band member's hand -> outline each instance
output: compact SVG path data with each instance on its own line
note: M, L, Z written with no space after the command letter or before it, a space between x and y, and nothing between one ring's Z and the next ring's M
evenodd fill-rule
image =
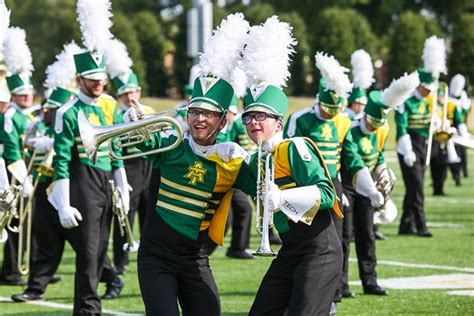
M22 196L26 198L28 198L32 196L33 194L33 187L31 179L31 175L29 176L27 176L22 184L23 189L22 192Z
M124 210L124 211L127 215L130 209L130 195L131 187L129 186L125 170L124 168L120 168L115 170L114 169L113 176L114 180L117 186L117 187L121 194Z
M371 202L371 206L377 208L381 207L384 203L384 198L381 192L375 191L369 195L369 198Z
M234 145L236 144L230 143L223 143L215 145L216 152L220 159L226 163L233 159L239 158L243 158L245 159L248 154L248 153L239 146Z
M277 185L273 182L269 182L269 188L267 192L266 193L268 197L270 211L274 211L280 208L281 204L281 198L282 192Z
M412 150L405 155L403 157L404 162L409 168L413 167L417 159L415 154Z
M124 122L128 123L140 120L137 114L135 109L134 108L130 108L124 113L123 120L124 118Z
M349 207L350 205L349 201L346 195L344 193L342 196L342 205L345 207Z
M78 221L82 221L82 216L79 211L75 208L70 206L59 208L58 213L61 225L65 228L69 229L75 227L79 225Z
M41 137L36 137L29 140L28 145L32 147L38 151L39 152L46 152L50 151L53 147L54 143L54 139L46 136L39 136Z

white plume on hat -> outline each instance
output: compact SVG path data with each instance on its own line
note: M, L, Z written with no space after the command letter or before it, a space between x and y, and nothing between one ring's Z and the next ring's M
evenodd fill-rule
M204 47L204 52L200 56L200 60L199 64L201 68L200 75L205 76L212 76L229 81L233 71L236 66L245 42L250 25L245 19L242 13L229 14L214 31L212 36L208 40Z
M120 40L116 39L110 39L104 52L106 68L109 75L112 79L124 74L132 72L131 68L133 64L133 62L129 55L127 48Z
M375 83L374 74L374 70L370 55L363 49L359 49L352 53L351 57L351 61L353 78L353 85L358 88L367 89L371 86L374 81Z
M62 51L56 56L56 60L53 64L49 65L46 69L46 75L47 77L44 83L44 87L46 87L51 93L56 87L60 87L66 89L71 86L76 76L76 70L74 62L74 55L85 51L79 47L73 40L69 43L64 45Z
M436 77L441 73L447 74L446 58L447 60L446 51L446 47L444 39L432 36L425 40L422 58L424 63L424 67L426 71L432 74Z
M3 60L3 43L5 36L5 34L9 26L10 22L10 12L7 8L3 0L0 0L0 60Z
M234 71L231 78L231 82L230 82L234 90L234 94L239 98L241 98L245 96L247 85L247 76L244 70L238 66L234 69Z
M401 77L397 79L392 81L388 88L387 88L382 92L380 101L384 104L393 108L402 104L405 100L409 98L411 94L420 83L418 73L415 71L410 74L405 74Z
M293 48L297 43L292 33L292 26L288 23L279 21L278 16L272 16L266 20L263 24L251 27L247 44L243 52L242 67L248 75L248 86L252 86L263 82L280 88L285 87L287 81L291 75L288 69L291 59L291 55L295 52Z
M191 67L189 75L189 85L192 87L194 84L194 82L199 75L201 71L200 69L201 69L199 64L196 64Z
M3 44L4 60L7 66L8 71L13 74L28 74L29 77L34 69L32 62L32 55L26 41L26 34L24 30L18 27L9 27L6 32Z
M459 98L465 86L465 77L461 74L455 74L457 75L453 76L450 82L449 87L449 94L457 98Z
M110 0L78 0L77 5L77 11L78 15L77 19L79 22L84 46L90 51L98 51L103 52L113 35L110 31L112 24L111 17L112 17Z
M316 67L320 70L322 76L325 80L327 89L335 91L339 97L347 98L351 92L353 86L349 79L348 75L346 74L349 70L341 65L334 57L322 52L317 52L315 56L315 63Z

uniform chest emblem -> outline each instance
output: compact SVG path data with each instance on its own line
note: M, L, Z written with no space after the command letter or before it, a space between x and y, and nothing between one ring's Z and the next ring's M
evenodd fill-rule
M188 172L183 176L189 180L188 184L195 185L199 182L202 183L204 182L204 175L206 174L207 170L204 168L202 163L198 161L195 161L193 165L189 165L188 168Z
M371 142L368 138L362 138L361 143L362 151L367 154L371 153L373 149L373 146Z
M326 142L332 139L332 131L329 125L327 123L323 125L322 130L322 136Z
M99 126L101 125L99 116L97 114L93 113L89 113L88 118L89 122L93 125Z

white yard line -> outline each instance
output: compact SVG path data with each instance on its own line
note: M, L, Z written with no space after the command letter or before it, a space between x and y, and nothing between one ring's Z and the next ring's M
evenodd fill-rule
M463 272L474 273L474 268L464 267L448 266L440 265L422 264L410 263L394 261L381 260L377 260L377 264L382 265L396 266L403 267L413 268L426 269L442 270ZM351 262L357 262L357 258L349 258L350 263Z
M28 301L30 302L26 302L26 304L42 306L60 309L73 310L73 305L69 304L53 303L55 302L45 301ZM142 314L134 314L104 309L103 308L102 313L106 314L122 316L127 316L144 315ZM2 297L0 297L0 302L13 302L10 298ZM21 303L16 303L19 304L23 304Z

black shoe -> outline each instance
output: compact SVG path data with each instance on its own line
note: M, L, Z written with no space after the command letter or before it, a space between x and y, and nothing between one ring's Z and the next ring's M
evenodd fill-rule
M26 286L27 284L28 283L24 280L20 278L18 279L12 280L2 279L4 278L0 279L0 285L15 286Z
M342 297L345 298L354 298L355 296L355 294L347 288L345 289L343 289L342 293Z
M282 241L280 237L276 234L273 234L269 236L269 241L271 245L281 245L282 243Z
M55 284L63 280L63 277L58 275L53 275L48 284Z
M34 301L43 300L44 298L43 294L41 294L37 292L29 291L25 291L24 293L20 294L12 295L11 298L14 302L21 302Z
M424 237L432 237L433 235L432 233L427 230L423 230L425 231L419 231L417 232L417 236Z
M116 268L115 266L115 270L118 275L124 275L126 274L126 270L125 267L121 266L117 266Z
M418 233L414 230L399 230L398 235L415 235Z
M114 299L119 297L124 285L123 281L122 281L119 277L117 282L110 283L106 285L106 290L105 294L100 298L102 299Z
M455 179L455 186L459 187L460 185L461 187L461 183L460 179Z
M254 259L255 257L244 250L233 250L229 248L226 253L226 256L230 258L241 259Z
M445 191L434 191L433 194L433 196L445 196L447 195L443 192Z
M388 237L378 230L376 232L375 230L374 236L375 234L375 239L378 240L388 240Z
M364 294L377 295L383 296L388 295L388 292L384 289L378 285L367 285L363 287Z

